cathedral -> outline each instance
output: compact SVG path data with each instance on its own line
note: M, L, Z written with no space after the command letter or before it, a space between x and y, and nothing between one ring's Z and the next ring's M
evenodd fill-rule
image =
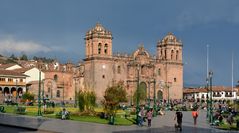
M84 84L85 88L93 89L96 93L99 99L103 98L104 93L106 88L117 82L123 82L129 99L133 96L136 90L138 85L143 89L146 94L148 98L153 99L154 95L158 100L183 99L183 74L182 51L183 46L181 40L177 39L172 33L168 33L163 39L157 42L156 47L156 56L152 56L144 47L143 45L138 47L131 55L123 54L113 54L112 49L113 45L112 41L113 37L111 32L101 25L102 24L97 23L93 28L86 32L85 38L85 55L84 62L81 64L84 77Z

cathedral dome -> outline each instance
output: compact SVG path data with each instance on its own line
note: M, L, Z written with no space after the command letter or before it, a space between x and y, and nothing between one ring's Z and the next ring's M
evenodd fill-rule
M87 35L91 35L97 33L108 35L111 35L111 32L103 27L100 23L96 23L95 27L89 30L86 34Z
M160 46L161 45L170 44L182 45L182 44L181 40L178 40L175 35L173 35L170 31L162 40L158 42Z

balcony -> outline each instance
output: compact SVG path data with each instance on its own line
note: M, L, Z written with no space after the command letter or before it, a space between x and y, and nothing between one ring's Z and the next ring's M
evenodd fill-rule
M16 82L18 83L14 82L5 82L1 81L0 84L2 86L25 86L27 84L24 82Z

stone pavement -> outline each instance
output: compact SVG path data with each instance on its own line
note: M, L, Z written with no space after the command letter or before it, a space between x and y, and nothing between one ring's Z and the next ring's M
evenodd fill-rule
M136 125L128 126L116 126L101 124L82 122L66 120L53 119L49 119L43 118L39 120L41 118L32 117L24 116L26 117L20 116L16 116L16 114L14 119L8 119L8 124L14 126L14 125L16 120L18 124L19 124L19 121L25 128L27 124L29 128L36 129L39 131L57 132L70 133L155 133L176 132L173 125L177 122L173 120L175 112L176 111L171 111L173 112L166 112L166 115L153 118L152 123L152 127L146 127L147 123L145 122L143 127L140 127ZM193 124L193 120L191 114L191 112L183 112L184 117L183 118L183 133L199 133L222 132L230 132L228 131L223 131L211 128L206 121L206 113L205 111L201 111L200 110L198 119L198 123L195 127ZM0 125L4 119L7 119L7 116L3 117L2 118L2 114L0 114L0 120L1 118ZM27 122L23 122L28 118ZM15 125L20 127L22 125ZM30 126L29 125L32 125L32 127Z

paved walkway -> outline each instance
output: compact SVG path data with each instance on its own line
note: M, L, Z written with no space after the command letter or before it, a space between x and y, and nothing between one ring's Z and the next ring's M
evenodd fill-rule
M88 132L95 133L93 132L102 133L111 133L109 132L118 133L149 133L147 132L154 133L155 133L175 132L174 124L177 122L173 120L175 112L173 111L171 112L166 112L166 115L162 116L159 116L153 119L152 123L152 127L148 128L146 125L148 124L145 121L145 126L141 127L137 126L138 125L128 126L115 126L99 124L72 121L68 121L56 120L56 119L44 122L39 128L40 129L47 129L51 131L62 132L66 132L73 133L77 131L82 132ZM208 132L219 132L221 131L212 128L207 124L205 116L206 116L206 112L202 111L200 111L198 119L198 125L194 126L193 124L193 120L191 114L191 112L183 112L184 117L183 118L183 131L181 131L187 133L191 132L193 133Z
M177 122L173 120L175 112L173 111L171 112L166 112L166 115L153 118L152 123L152 127L146 127L147 123L145 121L145 126L141 127L137 126L138 125L126 126L116 126L101 124L82 122L66 120L52 119L45 119L41 121L40 120L40 124L37 124L37 129L41 131L59 132L70 133L123 133L159 133L172 132L176 132L174 128L174 124ZM191 114L191 112L183 112L184 117L183 118L183 133L200 133L221 132L225 132L227 131L222 131L215 129L212 128L207 124L205 116L206 116L206 112L200 110L198 119L198 123L195 127L193 124L193 120ZM16 116L14 121L21 121L23 117ZM38 121L39 118L34 118ZM8 124L11 124L10 120Z

